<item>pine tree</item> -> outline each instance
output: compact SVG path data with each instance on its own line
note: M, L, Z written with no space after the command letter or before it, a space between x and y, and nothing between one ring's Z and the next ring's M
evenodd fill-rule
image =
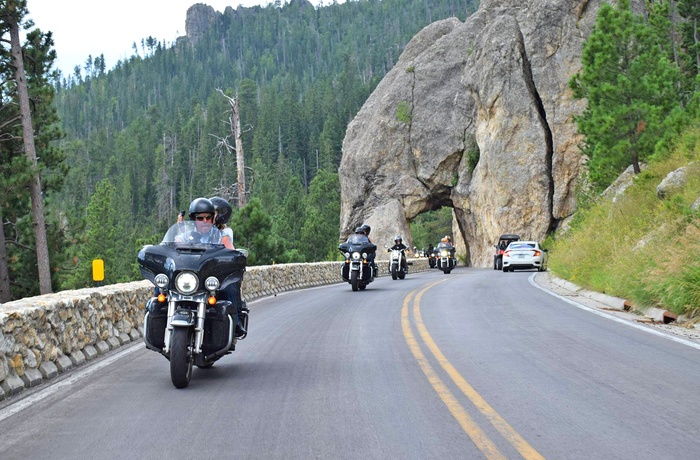
M658 38L642 19L631 12L629 0L620 0L616 8L606 3L601 6L594 29L584 46L582 58L582 70L569 81L575 97L587 99L587 106L582 115L576 118L579 132L585 136L583 151L589 158L588 168L590 180L599 190L608 186L627 166L632 165L636 174L640 172L640 163L648 159L654 152L655 145L664 133L666 118L678 104L679 97L675 85L677 78L677 70L660 50Z

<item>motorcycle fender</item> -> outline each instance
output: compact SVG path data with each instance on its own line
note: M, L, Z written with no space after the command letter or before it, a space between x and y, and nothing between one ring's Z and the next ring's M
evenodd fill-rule
M193 311L185 309L179 309L174 312L170 325L174 327L191 327L195 325L195 315Z
M350 267L350 268L352 271L356 271L360 270L360 264L358 263L353 262Z

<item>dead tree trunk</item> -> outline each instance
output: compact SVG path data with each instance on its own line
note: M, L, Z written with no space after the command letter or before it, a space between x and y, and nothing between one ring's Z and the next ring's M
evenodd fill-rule
M30 190L32 209L32 221L34 230L40 294L47 294L52 292L50 266L44 212L41 182L36 154L28 91L19 34L19 24L17 18L10 18L7 23L10 31L11 45L18 95L20 113L23 131L24 148L33 170L33 179L30 185Z
M242 141L242 133L240 117L239 98L226 95L220 88L216 90L227 99L230 107L229 125L231 133L235 140L235 145L234 149L236 154L237 182L238 204L239 209L243 208L247 203L246 187L245 168L244 151ZM228 151L232 149L226 139L220 140Z

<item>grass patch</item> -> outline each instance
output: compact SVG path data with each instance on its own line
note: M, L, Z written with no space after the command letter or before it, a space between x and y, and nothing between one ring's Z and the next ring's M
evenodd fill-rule
M700 310L700 213L693 206L700 197L700 129L695 128L685 134L669 157L655 162L634 178L633 184L616 200L600 198L588 207L578 211L570 229L562 235L557 235L549 245L550 251L549 269L556 275L586 288L629 299L641 307L657 306L669 309L679 314L697 314ZM662 200L657 195L657 187L668 174L683 166L688 169L686 184Z

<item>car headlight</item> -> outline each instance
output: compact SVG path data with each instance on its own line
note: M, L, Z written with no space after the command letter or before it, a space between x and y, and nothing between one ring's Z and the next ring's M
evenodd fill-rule
M164 274L157 274L154 280L156 286L160 288L165 288L168 286L169 282L169 278Z
M358 252L353 252L352 254L352 258L355 260L359 260L361 257L360 253Z
M211 276L212 277L208 277L205 281L205 286L207 290L211 291L215 291L219 288L220 284L219 280L215 277Z
M193 293L197 290L198 284L198 278L194 273L190 272L181 272L176 278L175 283L177 290L183 294L188 295Z

